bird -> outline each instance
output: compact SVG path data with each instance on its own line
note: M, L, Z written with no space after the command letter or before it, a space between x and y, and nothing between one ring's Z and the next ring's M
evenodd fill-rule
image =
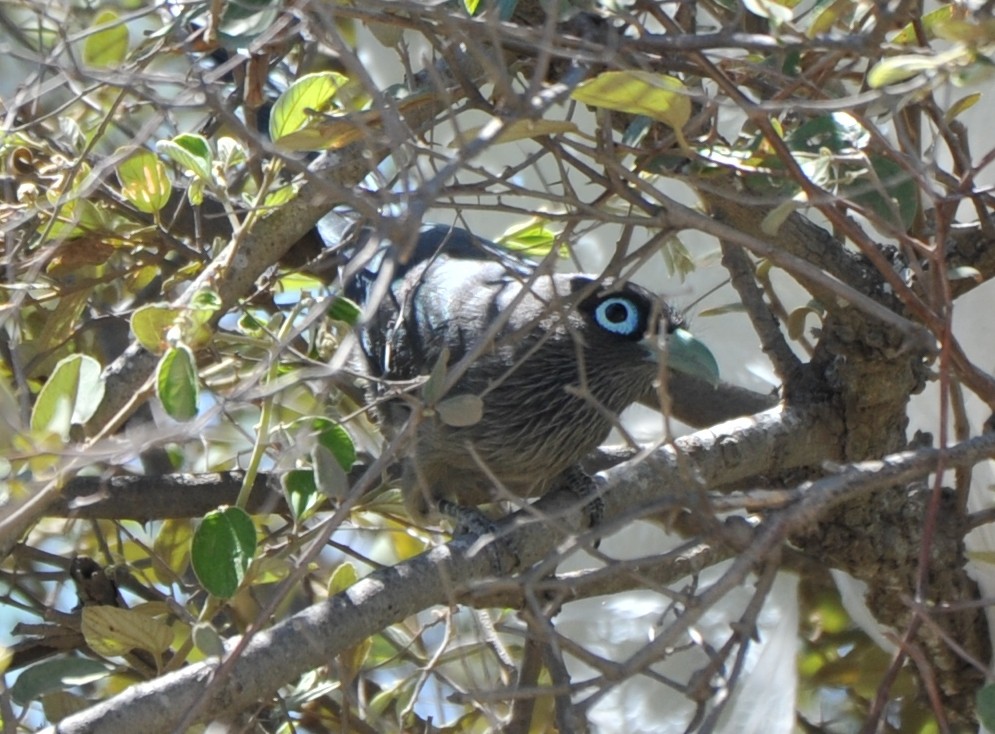
M465 229L436 224L422 226L412 243L394 242L368 228L362 231L341 272L345 295L363 308L358 337L363 371L369 378L371 397L382 432L391 439L413 420L412 437L402 457L401 487L409 514L426 523L443 508L474 507L501 499L532 498L563 487L583 494L593 482L580 468L581 460L605 440L624 408L657 392L658 381L681 373L698 385L718 382L718 369L712 352L688 332L681 314L647 289L625 280L591 275L547 272ZM421 380L421 392L402 391ZM449 389L438 395L440 384Z

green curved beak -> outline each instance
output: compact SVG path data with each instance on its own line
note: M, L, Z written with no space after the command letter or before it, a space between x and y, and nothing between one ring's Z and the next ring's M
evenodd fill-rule
M702 342L698 340L689 332L683 329L678 329L668 335L666 341L666 353L665 358L668 369L676 371L705 380L714 386L720 379L718 365L712 353Z

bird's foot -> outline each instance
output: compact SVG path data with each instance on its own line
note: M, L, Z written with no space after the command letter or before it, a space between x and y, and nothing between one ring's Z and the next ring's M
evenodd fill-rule
M455 524L453 536L469 535L476 536L477 540L470 546L468 553L472 556L482 549L486 549L491 558L492 571L494 576L505 576L520 565L520 560L514 550L508 544L493 520L476 508L462 505L445 499L440 499L435 503L439 513L453 520Z

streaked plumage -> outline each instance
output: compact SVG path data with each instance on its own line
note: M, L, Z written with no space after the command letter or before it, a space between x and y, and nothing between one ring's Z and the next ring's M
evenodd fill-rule
M582 275L537 274L526 264L464 230L431 225L423 229L411 254L401 263L403 249L386 243L357 246L346 294L368 306L360 336L367 368L374 381L374 396L384 399L391 391L387 381L404 381L428 374L446 353L450 371L470 352L480 351L445 396L478 395L484 410L473 425L449 426L432 412L421 416L413 445L405 457L404 490L412 513L423 516L433 499L444 498L468 505L487 501L504 490L518 496L536 496L554 487L566 471L574 478L579 461L605 440L619 412L652 391L654 382L661 374L657 334L668 334L669 368L702 373L709 381L717 377L711 354L681 329L681 320L665 304L640 286ZM412 415L411 402L398 397L382 403L378 413L386 434L394 434Z

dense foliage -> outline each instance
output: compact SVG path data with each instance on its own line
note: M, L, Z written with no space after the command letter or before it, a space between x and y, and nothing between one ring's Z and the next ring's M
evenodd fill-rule
M176 731L206 720L261 731L792 731L942 731L995 723L995 703L985 684L990 652L983 585L988 571L986 466L995 442L981 425L995 404L986 333L995 260L990 183L994 154L985 114L995 26L990 5L855 2L465 2L403 0L195 3L53 3L13 0L0 6L0 218L4 239L0 296L0 525L3 730ZM428 220L472 228L544 264L633 275L655 290L687 298L699 334L731 334L710 344L731 381L768 393L744 368L762 363L782 402L766 413L674 440L671 421L644 417L640 439L592 458L604 482L604 526L588 532L578 509L549 499L501 530L507 553L407 518L396 488L395 446L379 434L351 358L359 307L342 297L334 250L314 236L315 222L331 210L356 216L399 243ZM428 415L447 410L436 374L409 394ZM721 416L738 390L703 397ZM838 583L849 608L870 610L862 630L842 608ZM713 295L704 283L718 272L731 285Z

